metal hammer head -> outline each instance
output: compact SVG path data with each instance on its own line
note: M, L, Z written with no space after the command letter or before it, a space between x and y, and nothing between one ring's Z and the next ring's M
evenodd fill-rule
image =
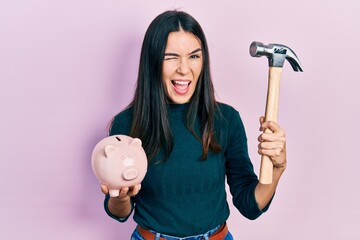
M289 47L279 44L274 44L264 45L263 43L257 42L255 42L255 41L251 43L249 51L250 51L250 55L253 57L258 57L265 56L268 58L269 62L269 67L283 67L283 66L285 59L287 59L292 67L294 71L303 71L299 60L295 53Z

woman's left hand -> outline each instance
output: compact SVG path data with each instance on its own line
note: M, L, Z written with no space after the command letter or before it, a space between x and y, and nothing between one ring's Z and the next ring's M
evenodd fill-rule
M286 145L285 132L277 123L270 121L265 122L265 118L262 116L260 119L260 131L264 131L258 138L259 143L258 148L258 153L261 155L265 155L269 156L272 161L275 168L286 168ZM269 129L270 131L265 132L266 129Z

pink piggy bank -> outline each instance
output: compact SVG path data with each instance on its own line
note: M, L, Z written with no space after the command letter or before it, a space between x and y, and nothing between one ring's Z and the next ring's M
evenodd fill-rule
M109 193L111 197L115 197L119 196L119 190L124 187L133 186L140 183L144 179L147 169L147 158L144 150L141 145L142 143L140 139L131 137L124 135L114 135L102 139L95 147L93 151L91 160L93 172L99 180L100 183L106 185L109 189Z

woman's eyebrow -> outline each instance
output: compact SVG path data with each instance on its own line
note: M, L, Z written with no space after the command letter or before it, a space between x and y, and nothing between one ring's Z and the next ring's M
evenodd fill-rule
M179 56L179 54L173 53L165 53L164 56Z
M175 53L165 53L164 56L177 56L175 57L181 56L179 54ZM189 54L190 55L191 55L200 51L203 51L201 50L203 49L199 48L197 49L196 49Z
M203 51L201 50L203 49L199 48L195 50L190 53L189 55L196 53L200 51Z

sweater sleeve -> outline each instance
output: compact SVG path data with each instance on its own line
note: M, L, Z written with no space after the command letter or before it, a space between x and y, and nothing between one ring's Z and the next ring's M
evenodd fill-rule
M226 170L227 180L233 199L233 203L243 216L249 219L253 220L257 218L268 209L271 201L269 203L262 211L259 208L255 198L255 189L258 182L257 176L254 172L253 166L248 155L247 139L245 129L239 114L235 109L229 119L228 138L228 142L225 154L226 154Z
M120 134L127 135L129 134L129 129L128 125L129 125L127 121L121 121L120 119L120 115L117 115L113 120L109 133L110 137L112 135L116 135ZM123 218L120 218L111 213L108 207L110 197L109 193L105 195L104 204L104 208L106 213L112 218L120 222L126 222L132 213L134 209L135 202L135 198L133 197L130 198L131 208L129 215Z
M110 211L108 207L108 203L110 198L110 195L108 194L106 194L104 202L104 207L105 211L108 215L109 216L114 219L120 222L126 222L132 213L134 209L134 199L136 198L132 197L130 198L131 208L130 214L127 216L123 218L118 217L110 212Z

